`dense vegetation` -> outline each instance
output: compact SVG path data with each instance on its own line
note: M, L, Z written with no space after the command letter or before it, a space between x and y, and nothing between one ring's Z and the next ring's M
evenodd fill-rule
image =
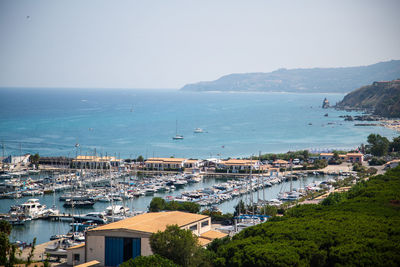
M393 82L389 83L376 83L366 86L364 86L346 95L342 101L337 104L337 107L342 108L346 108L355 109L353 108L372 110L374 115L377 115L385 117L400 117L400 82Z
M336 68L291 69L281 69L268 73L256 73L234 74L227 75L220 78L218 80L185 85L181 90L194 91L270 91L301 92L340 92L345 93L351 90L373 82L373 81L390 80L400 77L400 60L393 61L383 62L368 66L358 67Z
M181 229L176 225L169 225L164 232L159 231L151 235L150 240L151 249L154 253L172 261L181 266L211 266L211 262L208 251L205 250L199 245L197 236L193 235L192 231Z
M219 266L332 266L336 265L357 266L363 265L390 266L400 265L400 168L396 168L383 175L376 176L367 181L358 183L347 193L336 193L327 198L322 205L305 205L297 206L287 211L285 217L273 217L269 222L248 228L235 236L232 240L219 245L213 244L212 249L214 256L214 265Z
M155 255L145 256L139 256L134 259L131 259L118 266L123 267L146 267L150 266L165 267L175 267L179 266L177 265L172 261L161 256L157 254L153 254Z
M172 211L176 210L189 212L192 213L198 213L200 210L200 205L196 203L190 202L181 202L171 201L167 202L162 198L158 197L154 197L151 202L149 207L149 211L152 212L157 212L165 210Z

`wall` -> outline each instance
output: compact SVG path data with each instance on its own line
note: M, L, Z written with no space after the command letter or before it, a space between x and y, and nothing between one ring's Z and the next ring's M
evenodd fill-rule
M74 249L68 249L67 252L67 264L73 266L85 263L85 246L82 247ZM74 261L74 254L79 254L80 256L79 261Z
M104 266L105 262L105 240L104 236L95 236L86 234L86 262L94 260L96 260L100 262L99 264L100 266Z

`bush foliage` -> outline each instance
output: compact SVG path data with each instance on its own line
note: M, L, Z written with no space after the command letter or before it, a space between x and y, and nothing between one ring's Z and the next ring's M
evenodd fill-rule
M210 247L214 254L214 265L219 266L368 266L400 266L400 167L387 172L385 175L379 175L357 184L348 193L336 193L327 198L321 205L301 205L288 210L285 216L244 230L232 238L232 241L221 242Z

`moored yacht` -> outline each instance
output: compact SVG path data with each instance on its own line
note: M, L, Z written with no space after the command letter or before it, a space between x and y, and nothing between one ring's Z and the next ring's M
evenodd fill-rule
M41 204L40 203L38 199L27 199L29 200L22 204L21 203L21 208L24 215L26 217L34 219L38 218L46 213L46 206Z

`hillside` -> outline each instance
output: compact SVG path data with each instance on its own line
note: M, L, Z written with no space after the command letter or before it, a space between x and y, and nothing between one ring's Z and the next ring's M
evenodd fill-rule
M336 105L337 108L350 109L364 109L371 110L373 114L385 117L400 117L400 80L395 80L388 82L375 82L370 85L362 87L346 95L343 100Z
M301 92L326 92L347 93L354 89L373 82L373 81L390 80L400 77L400 60L391 60L393 61L383 62L367 66L339 68L324 68L302 69L281 69L268 73L256 73L232 74L224 76L214 81L208 81L185 85L181 90L186 91L242 91Z
M368 181L357 183L348 193L336 193L330 196L321 205L303 205L290 209L284 217L275 217L265 223L253 227L249 227L233 237L232 240L215 248L215 255L214 262L219 266L400 266L400 167L389 171L384 175L375 176Z

